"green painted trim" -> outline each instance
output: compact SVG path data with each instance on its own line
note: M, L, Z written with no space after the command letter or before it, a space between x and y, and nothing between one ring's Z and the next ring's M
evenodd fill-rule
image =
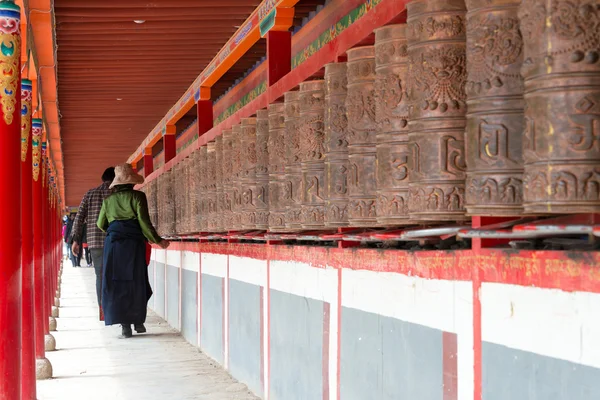
M213 125L215 126L222 122L248 104L259 96L267 91L267 81L262 81L259 85L255 87L239 100L229 107L214 120Z
M261 37L265 36L269 31L275 24L276 13L277 9L275 7L264 19L260 21L259 26L259 32L260 30Z
M383 0L367 0L366 2L353 10L348 14L340 19L337 23L321 33L321 35L308 46L294 55L292 58L292 69L296 68L304 62L327 44L337 37L338 35L365 15Z

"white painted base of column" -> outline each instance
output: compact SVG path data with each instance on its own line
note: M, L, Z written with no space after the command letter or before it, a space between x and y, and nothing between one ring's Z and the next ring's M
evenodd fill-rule
M60 307L60 298L55 297L54 301L54 305L57 307Z
M56 351L56 341L54 337L50 334L46 334L45 337L45 351L47 352L51 352Z
M47 358L42 358L44 359L37 359L36 362L36 379L39 380L47 380L52 378L53 374L52 364L50 362Z
M59 308L54 306L53 306L51 310L51 316L55 318L58 318L59 316Z
M57 331L57 322L55 318L53 317L49 317L49 329L52 333L53 332Z

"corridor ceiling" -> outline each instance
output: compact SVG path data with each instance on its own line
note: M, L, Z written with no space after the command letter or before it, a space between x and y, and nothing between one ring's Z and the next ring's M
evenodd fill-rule
M103 170L108 166L124 162L185 91L237 29L259 4L261 0L55 0L56 38L58 49L58 95L65 170L66 205L77 206L88 189L98 185Z

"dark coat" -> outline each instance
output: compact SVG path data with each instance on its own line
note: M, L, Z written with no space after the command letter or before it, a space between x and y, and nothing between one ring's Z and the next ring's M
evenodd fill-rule
M66 225L67 225L65 233L64 240L66 243L71 244L72 242L71 235L74 222L75 221L69 218Z

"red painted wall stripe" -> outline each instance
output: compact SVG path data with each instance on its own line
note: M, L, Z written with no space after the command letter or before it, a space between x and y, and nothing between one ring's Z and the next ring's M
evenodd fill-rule
M474 354L474 400L482 400L482 317L482 313L480 297L481 282L479 274L474 274L473 285L473 332Z
M259 307L260 313L260 374L261 386L264 391L265 377L265 368L264 345L264 334L265 336L264 327L264 302L265 288L261 286L260 289L260 309Z
M337 336L337 383L337 400L341 400L341 341L342 319L342 270L341 267L338 271L338 282L337 305L337 320L338 327Z
M457 400L458 392L458 368L457 359L458 355L457 340L457 335L453 333L443 332L443 400Z
M330 345L329 347L330 335L330 303L324 302L323 305L323 332L322 355L322 363L323 385L323 400L330 400L329 375L329 366L330 360L329 353Z

